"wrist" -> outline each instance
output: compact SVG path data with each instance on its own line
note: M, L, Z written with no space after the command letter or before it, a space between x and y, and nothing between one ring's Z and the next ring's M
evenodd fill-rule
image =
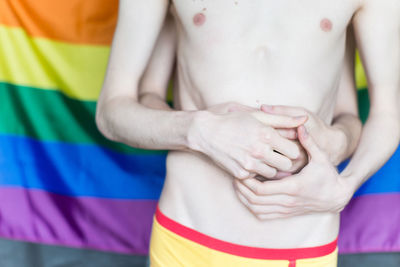
M336 136L332 140L338 143L338 152L336 156L336 161L338 164L351 156L357 147L361 133L362 128L362 124L358 116L351 114L346 113L336 117L331 127L337 132Z
M329 142L332 147L331 162L336 166L338 165L347 158L348 154L348 147L350 143L349 136L349 135L344 128L336 125L332 126L333 132L332 137L331 137Z
M342 172L339 176L339 178L343 187L343 196L347 201L348 203L352 197L357 190L359 186L359 184L357 181L356 177L350 174L345 174Z
M205 132L210 124L210 123L214 118L216 116L209 111L205 110L200 110L195 112L194 110L192 119L188 129L186 141L186 147L191 150L205 153L204 152L204 140L207 140L207 136Z

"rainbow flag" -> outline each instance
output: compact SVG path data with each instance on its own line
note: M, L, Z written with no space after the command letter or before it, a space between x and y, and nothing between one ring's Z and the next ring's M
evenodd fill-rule
M118 0L75 0L63 1L41 0L0 0L0 213L1 217L0 234L2 238L78 248L88 248L103 251L145 255L148 251L149 236L153 215L165 175L165 153L136 149L108 141L98 132L94 120L96 101L102 84L117 16ZM362 187L343 214L340 247L342 252L379 251L400 251L400 231L398 223L400 219L400 152L398 151L383 169ZM359 92L361 109L364 119L369 108L365 83Z
M397 150L388 162L357 191L349 204L342 213L341 220L341 228L339 238L339 253L346 253L391 252L400 252L400 147ZM356 68L356 77L358 89L359 109L362 122L368 118L369 103L366 78L359 58L357 55Z
M107 141L97 130L94 119L96 103L102 84L117 16L118 1L102 0L72 0L64 1L42 0L0 0L0 212L1 216L0 237L24 241L125 253L146 254L152 217L163 184L165 153L134 149Z

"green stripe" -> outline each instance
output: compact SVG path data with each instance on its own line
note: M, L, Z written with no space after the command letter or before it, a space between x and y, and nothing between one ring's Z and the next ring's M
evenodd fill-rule
M166 153L163 151L151 151L132 148L118 143L112 142L103 137L95 125L95 116L96 102L92 101L82 101L70 98L57 91L42 90L30 87L18 86L6 83L0 83L0 133L27 136L37 139L47 141L59 141L68 143L89 144L97 144L121 152L131 154L143 154Z
M66 43L40 38L32 38L21 28L8 27L0 25L0 65L2 68L0 72L0 81L15 84L39 88L45 90L55 90L60 91L72 98L79 100L92 101L96 101L99 95L101 89L109 55L110 48L106 46L82 45Z
M58 141L70 143L87 144L97 144L120 152L132 154L144 154L165 153L165 151L158 152L132 148L127 146L110 141L103 137L96 127L94 118L95 114L96 102L92 101L81 101L67 97L61 93L57 91L42 90L30 87L12 85L7 83L0 83L0 133L28 136L36 139L48 141ZM358 91L359 107L361 120L365 122L368 115L369 108L368 91L364 89Z
M362 90L358 90L358 102L360 118L364 124L369 114L369 107L370 109L368 90L366 89L360 89Z

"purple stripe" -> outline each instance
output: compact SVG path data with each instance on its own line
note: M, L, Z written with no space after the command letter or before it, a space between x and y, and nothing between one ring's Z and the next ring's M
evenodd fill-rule
M376 194L360 196L352 200L342 213L341 222L341 229L339 237L339 252L344 253L377 252L400 252L400 194Z
M120 253L139 254L147 254L152 221L157 202L153 200L126 200L104 199L89 197L73 197L63 196L39 190L16 188L0 188L0 236L4 238L47 244L100 250Z
M4 238L48 244L132 254L147 254L153 216L157 202L153 200L122 200L81 197L77 198L59 195L34 189L13 188L0 188L0 236ZM400 251L400 194L378 194L361 196L353 199L343 212L341 220L341 230L339 238L339 248L341 253L378 252L393 252Z

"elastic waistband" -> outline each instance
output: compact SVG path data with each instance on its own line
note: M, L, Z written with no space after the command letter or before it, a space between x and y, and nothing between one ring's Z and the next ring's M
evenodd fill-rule
M155 217L157 221L161 226L178 235L184 238L209 248L212 249L230 254L248 258L275 260L293 260L309 258L315 258L325 256L334 252L337 247L337 238L332 242L325 245L313 247L288 249L281 249L265 248L245 246L224 241L201 233L193 229L187 227L169 218L161 212L158 206L157 207Z

